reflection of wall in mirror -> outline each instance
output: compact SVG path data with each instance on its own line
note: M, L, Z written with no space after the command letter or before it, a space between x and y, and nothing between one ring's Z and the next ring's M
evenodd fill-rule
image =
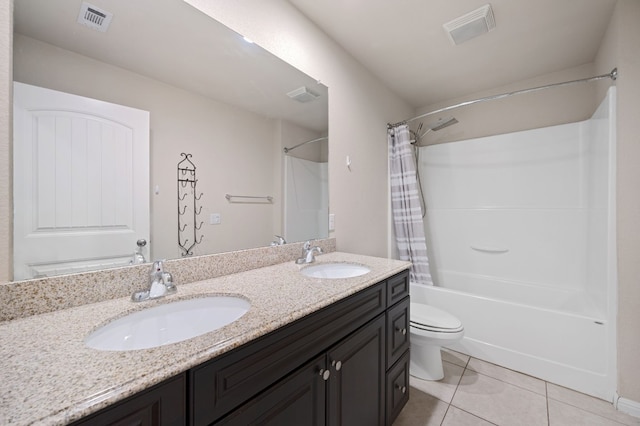
M283 196L284 208L283 227L285 239L292 242L311 239L328 237L328 143L326 139L301 146L289 151L285 156L284 171L284 189ZM281 134L280 138L283 144L282 148L295 146L301 143L316 139L322 135L283 122L281 126Z
M282 178L281 147L290 142L284 139L305 130L299 127L257 115L116 67L16 34L14 56L14 80L148 110L151 114L151 186L160 190L151 196L152 223L150 244L155 258L175 258L181 256L176 238L177 229L175 166L181 152L189 151L198 163L199 187L206 195L206 202L201 217L208 218L211 213L220 213L221 225L209 225L207 220L203 229L204 238L195 254L206 254L269 245L274 235L282 232L281 218ZM273 204L231 204L223 197L227 193L246 195L269 195L275 198Z
M284 197L285 211L285 239L292 241L306 240L328 236L328 162L316 162L287 156L285 168L285 190Z

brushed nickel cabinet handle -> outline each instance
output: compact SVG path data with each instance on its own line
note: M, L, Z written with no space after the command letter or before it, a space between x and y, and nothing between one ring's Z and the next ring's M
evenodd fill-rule
M323 380L327 381L328 380L330 376L330 372L329 370L321 369L319 371L319 375L321 376Z

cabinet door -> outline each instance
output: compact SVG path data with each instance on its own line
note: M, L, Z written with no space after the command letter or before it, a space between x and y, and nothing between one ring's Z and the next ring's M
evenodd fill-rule
M185 374L179 375L103 410L72 424L76 426L82 425L143 426L167 425L171 426L186 425L186 385Z
M387 403L386 407L387 425L391 425L400 413L402 409L409 400L409 368L410 354L408 349L400 358L394 366L387 372Z
M303 426L321 426L325 425L326 388L325 384L330 375L325 368L326 361L323 354L239 408L215 424L224 425L238 425L242 426L258 424L262 425Z
M381 315L347 338L328 352L328 362L330 366L331 375L329 379L328 410L328 425L383 425L385 416L385 399L384 395L385 381L385 316Z
M386 332L387 342L386 354L387 360L387 368L391 368L398 360L409 348L409 339L410 335L409 331L410 323L410 299L407 297L387 311L387 328Z

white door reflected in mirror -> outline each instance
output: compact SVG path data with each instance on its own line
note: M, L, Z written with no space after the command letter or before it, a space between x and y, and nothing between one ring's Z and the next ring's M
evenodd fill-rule
M136 250L136 241L149 238L149 112L16 82L14 86L14 208L17 213L14 218L14 280L129 265ZM147 246L142 253L146 258L151 258Z

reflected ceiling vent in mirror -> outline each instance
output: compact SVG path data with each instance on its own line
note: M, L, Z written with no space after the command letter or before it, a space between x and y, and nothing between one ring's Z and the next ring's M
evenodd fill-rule
M487 4L478 9L474 10L443 25L444 28L453 44L457 45L495 29L495 21L491 5Z
M106 32L113 16L113 14L88 3L82 2L77 21L79 23L101 32Z
M311 102L315 100L321 96L304 86L287 93L289 97L299 102L304 103Z

